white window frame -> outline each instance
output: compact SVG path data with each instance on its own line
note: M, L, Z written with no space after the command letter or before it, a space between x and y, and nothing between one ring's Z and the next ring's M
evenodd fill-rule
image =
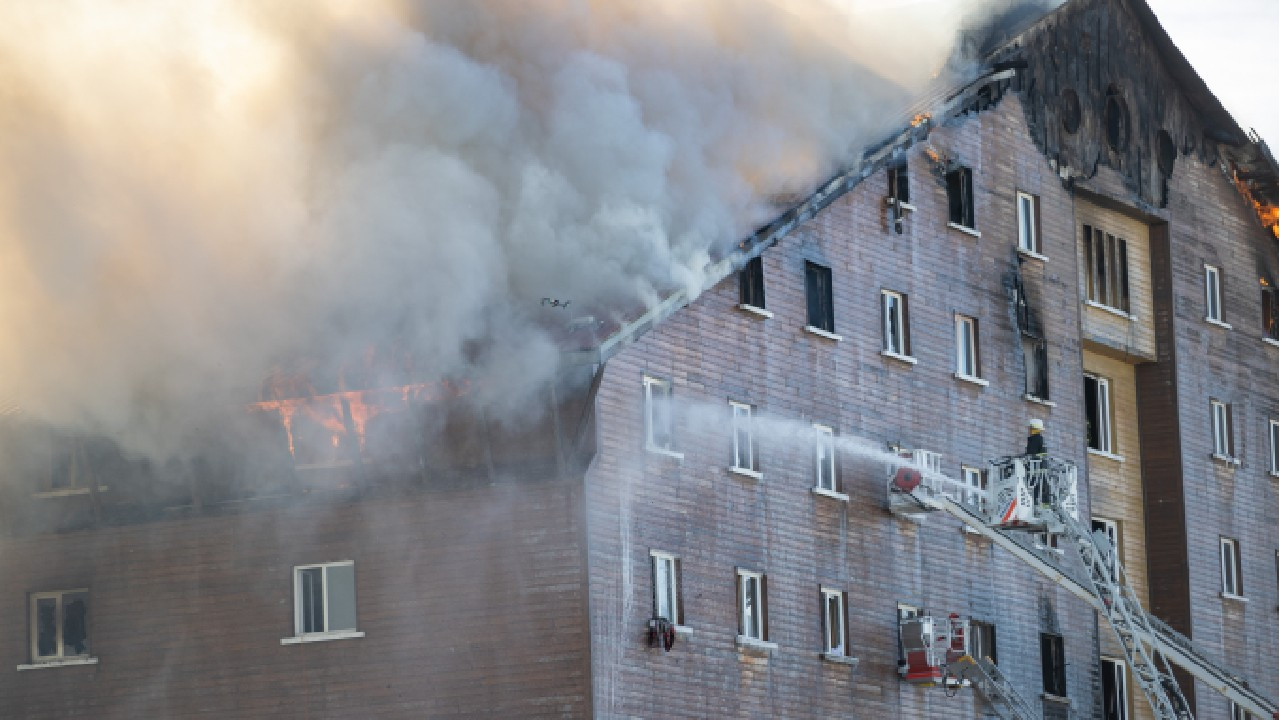
M738 596L739 636L750 641L767 642L764 631L765 621L764 591L763 590L765 573L760 572L738 569ZM748 596L753 600L756 611L749 619L748 615Z
M1222 459L1233 459L1233 440L1231 433L1230 404L1216 399L1211 399L1213 456Z
M1272 475L1280 476L1280 421L1272 419L1268 421L1268 425L1269 471Z
M29 594L29 611L30 652L31 664L17 666L20 670L43 666L74 664L94 664L98 660L91 656L92 646L90 634L91 622L86 612L86 640L89 645L88 651L82 654L68 654L64 652L65 612L64 599L66 595L90 593L86 587L62 590L38 592ZM38 605L39 600L55 599L55 655L39 655Z
M1225 324L1223 313L1221 286L1221 271L1218 267L1205 264L1204 269L1204 274L1206 321L1218 324Z
M756 475L758 470L755 445L753 407L748 404L735 401L729 401L731 412L731 424L733 448L733 463L730 469L750 475Z
M1106 518L1095 516L1091 518L1091 532L1101 529L1111 542L1114 562L1120 561L1120 545L1121 539L1118 521ZM1114 564L1109 569L1113 581L1118 581L1118 574ZM1094 528L1093 525L1100 525L1102 528ZM1119 564L1123 567L1123 562Z
M1085 373L1085 376L1096 381L1098 389L1097 407L1099 424L1098 433L1099 443L1102 447L1097 448L1089 447L1090 452L1097 452L1113 456L1115 450L1113 433L1110 382L1107 378L1090 373ZM1086 418L1091 421L1094 418Z
M963 502L976 508L981 513L985 513L987 508L987 483L985 473L979 468L971 466L961 465L960 482L965 486L963 498Z
M653 586L654 617L663 617L676 626L682 625L683 620L680 616L678 557L673 554L660 551L651 551L651 578Z
M996 626L994 622L970 618L967 635L965 639L966 652L971 656L977 658L987 657L998 665L998 654L996 646ZM991 655L982 655L979 641L980 633L978 629L979 625L991 628Z
M294 636L282 639L281 644L293 644L318 641L364 637L364 632L358 630L358 600L355 595L354 561L345 560L341 561L294 566L292 572L294 600ZM356 612L357 624L356 628L331 629L329 615L332 602L329 589L329 567L352 567L352 576L353 608ZM303 571L321 569L321 592L324 604L324 631L303 632L303 598L302 577Z
M1232 701L1229 701L1230 711L1230 720L1254 720L1255 716Z
M978 380L982 377L978 362L979 355L978 346L977 318L956 313L955 318L955 345L956 373L959 378L967 380Z
M673 450L674 438L673 390L671 381L645 375L643 379L644 385L644 443L647 451L679 457L683 455ZM654 431L656 422L655 415L658 409L657 403L659 399L664 400L667 404L665 421L667 425L668 444L665 446L657 444L654 439ZM657 397L660 393L664 398Z
M1037 233L1037 227L1038 197L1019 190L1016 194L1018 231L1018 249L1037 257L1042 257L1040 239Z
M1129 694L1127 676L1127 663L1121 659L1109 657L1100 657L1101 673L1109 672L1106 665L1111 664L1114 669L1110 670L1114 675L1119 696L1119 705L1120 715L1114 720L1129 720ZM1104 696L1104 715L1105 717L1105 707L1106 699Z
M814 424L815 452L815 488L833 493L839 492L837 480L835 458L836 454L834 428L825 425Z
M881 290L882 348L883 352L899 357L909 357L906 333L905 305L904 294L889 290ZM897 343L893 343L895 323L897 330L896 336Z
M1227 597L1244 598L1240 564L1241 557L1239 543L1235 538L1220 537L1220 562L1222 585L1222 594Z
M820 591L822 596L823 615L822 619L823 637L823 655L846 657L850 654L847 645L847 623L844 591L826 587L821 587ZM833 604L834 604L838 623L836 627L832 627L831 621ZM833 644L832 640L833 636L838 640L837 644Z

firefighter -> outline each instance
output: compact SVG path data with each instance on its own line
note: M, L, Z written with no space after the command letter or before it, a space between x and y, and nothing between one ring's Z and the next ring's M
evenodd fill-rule
M1040 462L1046 458L1046 449L1043 434L1043 421L1036 419L1031 419L1028 424L1029 429L1024 456L1030 461L1028 464L1029 482L1038 505L1048 505L1050 500L1050 490L1044 474L1040 472Z
M1032 418L1029 422L1029 434L1026 441L1025 455L1032 459L1043 459L1046 454L1046 449L1044 439L1042 434L1044 425L1042 420Z

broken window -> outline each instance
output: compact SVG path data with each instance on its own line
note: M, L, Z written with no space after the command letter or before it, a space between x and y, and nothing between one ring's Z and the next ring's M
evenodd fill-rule
M1025 336L1022 339L1025 368L1025 392L1029 397L1044 401L1049 400L1047 370L1048 366L1047 355L1047 343L1044 339Z
M1118 581L1118 573L1116 567L1118 559L1119 547L1118 541L1119 537L1118 525L1115 521L1103 518L1094 517L1091 521L1091 529L1094 534L1101 533L1105 538L1107 544L1105 548L1109 554L1109 571L1112 581Z
M740 304L760 309L765 309L765 293L763 273L763 260L758 256L749 260L740 273Z
M1094 375L1084 375L1085 393L1087 446L1091 449L1106 453L1114 453L1111 418L1111 406L1108 380Z
M981 376L979 363L978 334L978 322L976 318L956 314L955 322L956 332L956 373L963 378L973 379Z
M946 181L949 209L949 221L954 224L971 229L975 228L974 217L974 203L972 183L972 173L969 168L961 167L946 174Z
M754 441L753 409L750 405L731 401L733 444L733 469L744 470L754 472L758 470Z
M650 551L653 598L653 617L662 618L676 625L684 625L683 610L680 595L680 559L674 555L657 551Z
M1261 305L1264 336L1273 340L1280 340L1280 296L1274 284L1270 282L1264 277L1259 279L1261 290Z
M1104 720L1128 720L1128 707L1126 665L1123 661L1115 659L1101 658L1101 668L1103 692Z
M1017 192L1017 212L1019 248L1026 251L1037 254L1041 254L1041 246L1039 234L1039 197L1027 193Z
M30 596L31 658L33 664L56 662L79 657L87 658L89 654L88 589L62 591L35 593Z
M1224 317L1222 301L1221 272L1219 268L1208 265L1204 266L1206 314L1206 320L1219 323L1224 322Z
M1066 697L1067 690L1063 638L1059 635L1046 633L1041 635L1041 649L1043 690L1044 694L1060 697Z
M906 162L888 169L889 196L891 204L898 205L910 205L909 182Z
M831 427L820 425L814 425L815 431L815 486L820 489L838 493L835 456L834 432Z
M644 414L645 426L645 445L647 450L668 451L673 450L673 434L672 391L671 382L646 376L644 380L645 400Z
M1229 459L1234 457L1231 404L1216 400L1211 400L1212 427L1213 437L1213 453L1215 457Z
M882 294L882 320L883 342L882 348L885 352L902 357L910 357L908 305L908 297L904 294L892 291L884 290Z
M805 265L806 277L806 291L809 326L828 333L834 333L833 302L830 268L806 261Z
M968 653L971 657L988 659L994 664L998 664L998 658L996 646L996 628L994 624L976 620L969 620Z
M767 616L767 577L762 573L739 569L737 573L739 624L739 635L752 640L765 641L769 639Z
M1127 244L1124 239L1091 226L1083 225L1084 251L1086 263L1086 276L1087 296L1090 301L1129 313L1129 283L1127 263Z
M846 617L847 593L836 589L821 588L820 592L821 596L823 631L824 638L823 645L824 654L836 656L848 656L849 650Z
M1237 540L1220 536L1220 546L1222 589L1223 594L1234 597L1243 597L1243 584L1240 570L1241 566L1240 546Z
M295 603L295 635L299 637L316 634L356 631L356 616L354 566L353 561L307 566L294 567Z

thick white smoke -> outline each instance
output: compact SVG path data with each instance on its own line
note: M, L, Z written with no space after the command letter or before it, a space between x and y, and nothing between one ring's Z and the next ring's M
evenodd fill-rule
M576 315L636 310L673 288L700 288L708 259L766 219L769 196L805 190L886 132L924 82L943 67L960 14L950 2L853 5L835 0L558 0L477 2L473 0L57 1L0 5L0 387L28 415L60 424L87 425L141 449L165 448L211 423L211 409L254 401L262 379L279 363L349 361L372 345L401 347L419 379L473 376L477 398L513 400L555 371L556 327ZM567 313L542 306L544 296L572 303Z

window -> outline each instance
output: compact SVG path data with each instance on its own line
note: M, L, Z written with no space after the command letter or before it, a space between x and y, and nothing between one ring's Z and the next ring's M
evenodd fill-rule
M752 406L731 401L733 440L733 469L750 471L754 472L758 469L755 448L753 429Z
M1084 244L1087 296L1090 301L1128 313L1130 308L1129 299L1129 283L1127 263L1127 244L1125 240L1085 224L1084 229Z
M846 618L847 594L841 591L824 588L821 591L822 616L824 641L823 646L824 654L839 656L847 656L849 652Z
M961 466L961 480L965 487L964 492L963 502L976 508L981 512L985 512L987 508L986 478L984 472L977 468L966 466Z
M994 664L998 664L998 659L996 647L996 629L994 624L982 621L971 620L968 639L968 654L972 657L980 659L987 658Z
M1128 720L1128 706L1126 668L1125 662L1116 659L1102 658L1101 663L1104 709L1104 720Z
M964 378L979 378L981 374L979 362L980 358L978 344L978 322L976 318L956 314L955 322L956 328L956 373Z
M760 641L768 641L768 629L766 600L767 594L767 583L765 574L739 569L737 576L739 616L739 634L748 639Z
M1205 286L1206 320L1220 323L1224 322L1221 287L1221 277L1219 268L1207 265L1204 267L1205 273Z
M651 559L653 618L663 618L678 626L684 625L683 609L681 601L681 574L680 559L670 554L651 550Z
M1039 204L1038 196L1022 192L1017 192L1017 203L1018 239L1020 249L1037 254L1041 254L1041 246L1039 234L1039 220L1038 216Z
M1111 409L1109 387L1109 380L1091 375L1085 375L1085 392L1087 444L1090 449L1106 453L1115 453L1112 438Z
M1116 562L1119 556L1119 537L1118 524L1112 520L1094 517L1091 522L1091 529L1095 535L1100 532L1104 535L1109 544L1110 562L1109 572L1112 580L1117 582L1118 576L1116 569Z
M1280 474L1280 421L1274 420L1268 420L1268 426L1269 448L1269 469L1272 474Z
M829 427L815 424L815 479L817 488L834 492L838 492L835 456L834 431Z
M1242 578L1240 570L1241 562L1240 548L1237 540L1221 537L1220 544L1221 567L1223 594L1234 597L1244 597Z
M1053 634L1041 634L1041 649L1043 690L1044 694L1060 697L1066 697L1066 677L1063 638L1059 635Z
M673 445L672 391L670 382L649 377L644 377L645 399L645 442L647 450L672 451Z
M318 634L354 633L356 629L356 615L354 562L346 562L294 567L295 602L295 636L300 637Z
M1212 425L1213 437L1213 456L1220 458L1234 458L1231 406L1218 400L1211 400Z
M1048 377L1047 342L1043 339L1023 336L1022 340L1025 369L1025 392L1028 396L1040 400L1049 400L1048 383Z
M960 167L946 174L946 182L949 210L949 222L970 229L975 229L974 214L974 203L972 183L972 174L970 168Z
M904 162L903 164L889 168L887 172L889 189L889 198L893 204L910 205L909 183L907 167Z
M830 268L806 261L806 291L809 326L828 333L834 333L832 286Z
M884 290L882 294L882 313L883 351L898 356L906 357L910 355L910 350L908 316L908 299L905 294Z
M57 663L78 658L89 659L89 609L87 588L62 591L34 593L30 596L30 621L31 659L33 664Z
M1274 284L1264 277L1259 279L1261 290L1261 303L1264 337L1274 340L1280 340L1280 297Z
M765 309L765 293L763 271L763 262L761 257L757 256L749 261L740 273L740 301L742 305L761 309Z
M1253 720L1254 716L1250 713L1229 700L1230 704L1230 720Z

